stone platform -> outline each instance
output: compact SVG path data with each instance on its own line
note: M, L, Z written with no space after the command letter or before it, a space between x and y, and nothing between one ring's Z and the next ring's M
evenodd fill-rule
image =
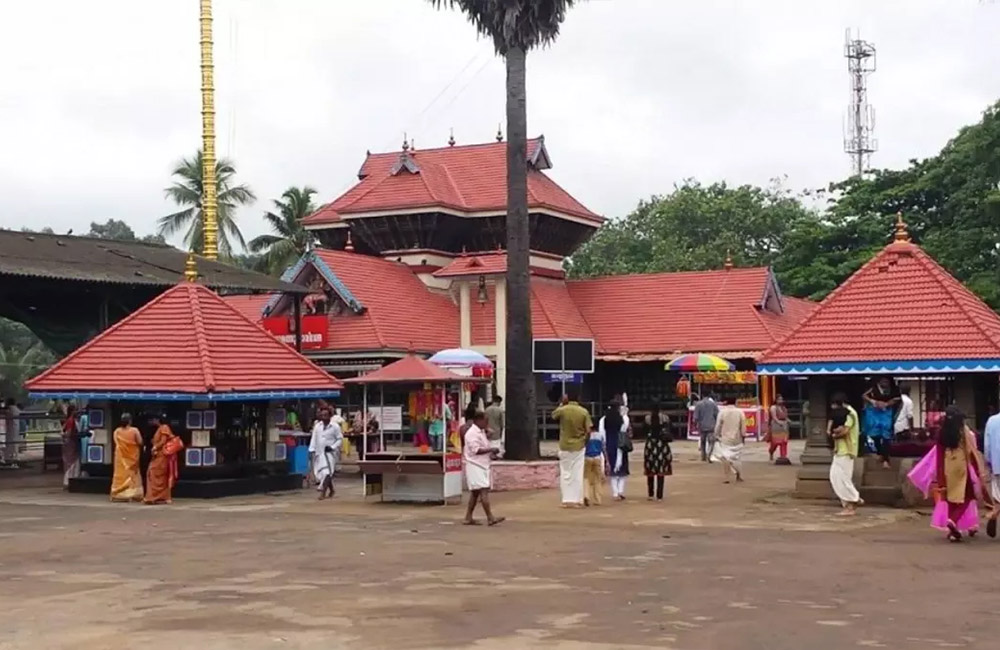
M536 461L510 461L504 460L494 461L492 465L493 477L493 491L504 491L550 489L558 487L559 479L558 461L551 459L543 459Z

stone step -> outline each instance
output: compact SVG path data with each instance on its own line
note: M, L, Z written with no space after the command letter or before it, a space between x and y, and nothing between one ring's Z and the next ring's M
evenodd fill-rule
M863 458L864 462L865 471L876 470L887 471L889 470L883 470L881 459L874 455L868 455ZM890 458L890 463L892 471L897 472L903 459L897 458Z
M902 501L902 492L900 488L896 487L864 486L859 491L862 497L867 504L895 507Z
M879 468L876 469L866 468L863 476L862 485L866 487L898 487L900 482L899 476L899 472L895 470L887 470Z

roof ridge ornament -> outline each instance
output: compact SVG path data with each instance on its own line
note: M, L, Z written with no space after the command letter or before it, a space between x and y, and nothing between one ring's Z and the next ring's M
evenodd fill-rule
M726 255L723 266L724 270L731 270L734 266L730 251L731 250L727 249Z
M897 211L897 218L895 228L894 242L910 243L912 241L908 231L907 225L904 221L902 211Z
M186 260L184 270L184 277L186 282L196 282L198 278L198 273L196 260L194 252L190 251Z
M498 127L496 136L496 140L499 144L499 142L503 142L502 123L498 123Z
M354 252L355 249L352 240L351 230L352 229L348 228L347 233L347 237L344 249L347 252Z
M456 141L454 135L454 130L455 129L451 128L448 143L449 147L454 147L456 143Z

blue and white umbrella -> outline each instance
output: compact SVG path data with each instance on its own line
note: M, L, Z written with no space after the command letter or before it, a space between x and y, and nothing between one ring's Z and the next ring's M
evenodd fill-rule
M480 353L469 349L456 348L443 350L430 357L429 361L441 367L456 368L472 368L493 367L492 363L487 357Z

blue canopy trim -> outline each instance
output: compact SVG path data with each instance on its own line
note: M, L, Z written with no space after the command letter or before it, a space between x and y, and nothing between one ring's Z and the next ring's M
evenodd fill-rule
M756 371L761 375L828 375L851 374L903 374L926 373L946 374L961 373L1000 372L1000 359L948 359L944 360L916 360L817 362L811 362L784 364L759 364Z
M50 391L30 392L29 397L33 399L75 399L121 401L163 401L186 402L200 401L217 402L250 401L265 401L295 399L335 398L340 396L340 390L288 390L286 391L271 391L208 393L204 394L167 392L88 391Z

